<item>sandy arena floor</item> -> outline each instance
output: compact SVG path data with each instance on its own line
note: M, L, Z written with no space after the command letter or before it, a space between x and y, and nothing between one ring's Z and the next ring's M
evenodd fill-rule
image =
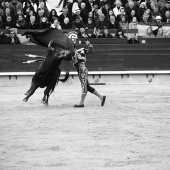
M25 170L29 169L42 170L136 170L170 170L170 85L114 85L94 86L98 91L107 96L105 107L101 107L99 99L92 94L88 94L84 108L73 108L73 105L79 101L80 97L80 86L66 85L59 84L54 93L50 98L49 102L49 106L45 106L41 103L42 93L42 89L38 89L35 94L31 97L27 103L22 102L24 92L28 90L29 86L19 87L0 87L0 170Z

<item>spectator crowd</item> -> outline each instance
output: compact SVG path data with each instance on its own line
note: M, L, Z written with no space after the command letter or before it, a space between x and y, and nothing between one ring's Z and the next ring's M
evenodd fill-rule
M170 23L170 0L108 0L60 0L56 7L59 7L63 1L63 6L61 11L61 15L57 14L56 10L51 8L46 0L0 0L0 37L0 42L3 34L2 30L14 28L19 29L45 29L51 27L58 29L58 30L73 29L78 32L78 38L86 37L93 38L97 37L102 38L113 38L113 35L109 33L109 29L116 29L117 31L114 37L119 38L126 38L123 30L128 29L137 29L138 23L154 23L159 26L159 30L151 36L157 36L158 32L160 38L163 31L161 27L162 23ZM86 30L90 29L94 30L92 34L88 34ZM10 38L14 33L14 37L17 35L13 32L10 32ZM18 42L18 39L16 42L11 38L11 42L14 43ZM148 29L149 35L151 31L152 33L152 28ZM100 31L104 29L103 33Z

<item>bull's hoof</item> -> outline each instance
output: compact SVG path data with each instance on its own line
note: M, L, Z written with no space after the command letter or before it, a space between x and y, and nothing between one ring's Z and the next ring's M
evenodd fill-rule
M29 100L26 98L24 98L23 101L26 102Z
M43 100L42 103L46 105L48 105L48 102L45 100Z

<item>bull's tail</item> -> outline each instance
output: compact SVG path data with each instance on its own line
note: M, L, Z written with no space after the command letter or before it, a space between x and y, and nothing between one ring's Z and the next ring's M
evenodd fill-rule
M67 81L69 77L69 72L66 72L65 77L64 79L59 79L59 81L63 82L63 83Z

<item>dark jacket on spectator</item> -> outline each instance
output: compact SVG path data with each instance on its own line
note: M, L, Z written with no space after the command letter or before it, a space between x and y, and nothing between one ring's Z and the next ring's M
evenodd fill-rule
M5 29L16 28L16 24L15 23L11 21L12 22L7 22L7 20L4 24L4 27Z
M72 27L73 27L71 23L66 24L64 23L59 24L61 25L62 29L72 29Z
M28 23L28 29L38 29L39 28L39 24L37 23Z
M9 44L10 42L10 38L8 36L3 33L4 34L0 35L0 44Z
M120 26L119 22L115 21L114 24L110 22L108 22L108 25L109 29L119 29L120 27Z
M64 17L63 13L59 16L59 20L60 24L63 23L64 23L64 19L67 17L68 19L69 17L69 22L72 22L72 15L71 17L70 13L66 13L68 14L65 16Z
M80 15L82 19L82 21L86 24L87 23L88 15L88 10L86 9L81 9Z
M108 22L106 20L102 21L99 20L95 22L96 27L100 29L104 29L109 27L108 24Z
M21 43L18 37L16 36L15 35L14 42L12 42L12 39L13 38L9 37L9 41L10 43L8 44L21 44Z
M106 36L103 32L102 37L103 38L113 38L113 37L109 32L107 36Z
M128 42L128 44L139 44L139 41L135 39L129 39Z

